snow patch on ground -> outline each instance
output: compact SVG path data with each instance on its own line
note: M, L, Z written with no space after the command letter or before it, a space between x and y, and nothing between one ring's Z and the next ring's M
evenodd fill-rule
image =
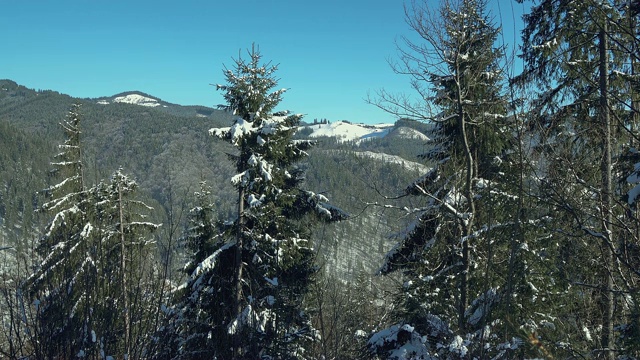
M344 121L338 121L330 124L317 124L309 125L305 127L314 130L308 137L335 137L341 142L355 141L358 142L367 139L386 136L392 129L394 125L390 124L364 125L366 124L354 124Z
M129 95L119 96L113 99L113 102L120 103L126 103L138 105L142 106L155 107L162 105L155 99L147 97L137 94L127 94Z

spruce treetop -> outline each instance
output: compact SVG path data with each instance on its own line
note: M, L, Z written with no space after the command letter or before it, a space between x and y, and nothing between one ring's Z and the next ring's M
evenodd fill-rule
M254 44L248 54L250 60L246 60L240 57L234 60L235 64L235 69L231 70L225 67L223 71L227 81L227 85L217 85L217 90L222 91L227 104L218 106L219 108L227 111L247 121L252 122L257 119L263 119L264 114L270 114L280 102L286 89L271 91L277 86L278 80L273 76L279 67L270 63L261 64L262 56Z

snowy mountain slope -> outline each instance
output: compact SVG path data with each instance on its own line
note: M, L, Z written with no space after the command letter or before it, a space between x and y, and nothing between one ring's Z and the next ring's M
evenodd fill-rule
M374 159L383 163L390 164L396 164L402 166L403 169L409 171L417 171L421 173L429 172L430 168L420 163L408 160L399 156L395 155L391 155L379 152L367 151L358 151L336 150L327 150L327 152L338 154L342 153L346 155L350 154L354 155L358 157Z
M147 96L140 93L125 93L123 94L116 95L110 99L101 98L97 102L97 104L106 105L113 103L125 103L143 106L150 107L155 107L162 106L166 107L166 105L162 105L158 99Z
M150 95L140 91L130 91L117 94L111 96L86 99L91 102L102 106L119 103L136 105L145 108L153 108L172 115L182 117L212 118L221 119L228 119L230 122L231 116L222 110L215 109L210 107L199 105L183 105L171 103L163 100L155 96Z
M358 142L367 139L386 136L393 129L394 125L392 124L364 125L366 124L355 124L345 121L337 121L337 122L326 124L315 124L306 126L305 128L313 130L308 137L335 137L341 142L355 141Z
M401 126L403 127L396 127L390 135L402 138L409 139L415 139L425 141L425 142L430 140L430 138L424 134L417 130L409 127Z
M128 95L116 97L113 101L120 103L126 103L152 107L161 106L161 104L155 99L147 97L137 94L128 94Z
M312 138L321 137L334 137L341 143L352 141L358 143L362 141L377 138L383 138L388 136L392 136L396 138L420 140L425 142L430 140L428 136L413 128L405 126L397 126L394 124L379 124L373 125L359 124L355 124L345 121L337 121L337 122L326 124L315 124L302 127L310 132L308 136Z

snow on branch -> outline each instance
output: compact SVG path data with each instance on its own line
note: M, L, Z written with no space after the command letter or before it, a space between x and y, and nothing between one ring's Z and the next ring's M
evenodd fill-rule
M76 206L78 205L74 205L74 206L68 209L66 209L55 214L54 219L53 219L48 228L48 230L46 234L45 233L45 237L47 237L51 236L52 231L62 224L64 224L67 216L70 215L80 212L80 209Z
M66 178L62 181L61 182L46 189L44 190L51 192L59 189L63 187L67 184L71 182L80 180L80 176L78 175L77 175L70 177Z
M310 191L304 191L306 198L307 203L315 209L316 213L327 220L336 221L347 219L350 215L336 206L330 204L328 199L324 195L320 194Z
M228 327L228 334L232 335L237 333L240 328L244 325L250 322L252 315L252 309L251 305L247 305L243 310L241 314L230 323Z
M427 360L434 359L429 352L428 345L428 337L420 334L416 331L414 327L408 324L397 324L376 333L370 338L367 344L370 351L381 355L385 352L388 359L420 359Z
M192 279L198 278L192 285L192 290L197 290L201 284L204 279L201 275L207 272L215 267L217 259L221 253L235 245L235 242L230 242L225 244L201 262L198 265L191 275Z
M233 145L239 145L239 141L246 135L254 133L257 129L254 127L254 123L243 119L237 116L234 123L231 127L218 128L211 128L208 133L213 136L216 136L222 139L230 140Z

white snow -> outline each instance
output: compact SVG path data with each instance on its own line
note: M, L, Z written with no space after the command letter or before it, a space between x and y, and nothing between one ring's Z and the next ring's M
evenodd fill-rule
M489 311L492 307L496 300L497 296L497 289L491 288L486 292L473 301L469 308L465 311L465 315L469 324L476 325L485 315L485 311ZM471 311L475 308L474 312L472 314Z
M395 345L392 349L388 351L388 359L393 359L397 360L404 359L420 359L425 360L435 359L429 354L427 342L427 336L422 336L414 331L413 327L407 324L401 325L397 324L376 333L370 338L367 345L372 350L383 348L391 344ZM398 334L402 332L408 333L409 337L408 341L404 343L398 343Z
M223 139L229 136L233 145L238 145L238 141L245 135L253 133L256 129L253 123L238 117L235 119L234 123L231 127L217 128L213 128L209 130L209 134Z
M359 330L361 329L357 330L356 331L354 335L358 338L366 338L368 335L368 333L363 330Z
M49 228L45 236L47 237L51 236L51 232L60 224L64 223L66 215L67 214L74 214L79 212L81 210L76 206L78 205L74 205L74 206L68 209L62 210L64 211L59 212L55 215L53 220L49 226Z
M109 101L105 100L99 100L97 103L97 104L106 105L110 104Z
M251 321L254 316L253 311L251 305L247 305L243 310L241 314L229 324L227 331L230 335L236 334L238 330Z
M155 99L147 97L137 94L129 94L124 96L120 96L113 99L114 102L119 103L125 103L138 105L143 106L152 107L156 107L162 105Z
M256 197L254 194L250 194L248 200L249 205L251 208L256 207L262 205L262 204L265 199L265 195L263 194L259 197L261 198Z
M339 121L329 124L316 124L305 127L314 130L309 136L312 137L335 137L342 142L354 141L358 142L367 139L386 136L393 128L394 124L380 124L376 125L354 124L344 121Z
M83 229L80 235L83 238L88 238L90 234L93 229L93 227L91 223L87 223Z
M467 345L465 341L458 335L455 336L455 337L449 345L449 351L454 352L452 353L457 353L462 357L464 358L467 354L469 349L465 346Z
M273 306L274 305L276 301L274 296L270 295L269 294L266 298L266 301L269 306Z
M585 326L583 326L583 331L585 335L586 340L590 342L593 341L591 334L591 333L587 327Z

